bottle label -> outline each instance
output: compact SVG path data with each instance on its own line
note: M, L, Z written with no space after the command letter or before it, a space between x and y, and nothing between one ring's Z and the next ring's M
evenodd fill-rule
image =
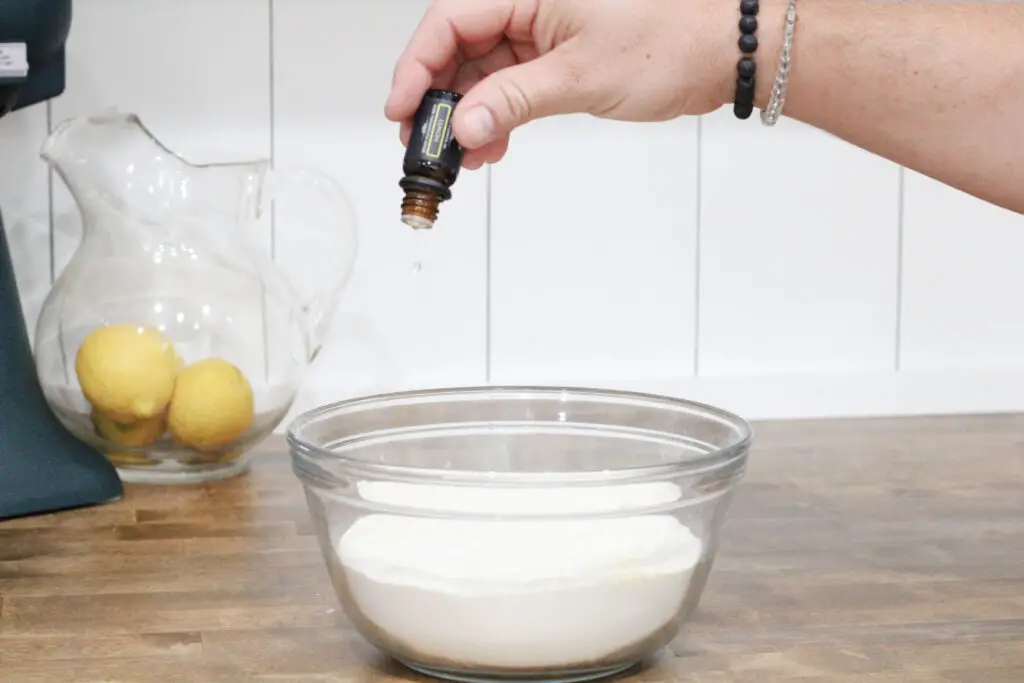
M462 150L454 136L452 121L455 103L436 99L427 99L418 111L411 133L408 149L409 153L423 161L433 162L443 166L458 169L462 161Z
M0 78L21 79L27 77L29 68L27 60L27 51L25 43L0 43Z

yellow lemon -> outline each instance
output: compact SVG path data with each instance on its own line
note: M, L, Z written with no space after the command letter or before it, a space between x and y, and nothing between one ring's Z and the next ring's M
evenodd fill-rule
M183 364L168 338L152 327L128 324L114 324L94 329L79 347L76 358L76 372L84 394L93 407L112 420L127 424L140 419L156 417L165 411L173 393L175 377Z
M117 445L131 447L140 447L150 445L159 439L167 429L166 417L162 414L151 418L145 418L126 424L113 420L94 409L92 413L92 421L98 434L105 439Z
M254 413L254 400L252 387L242 372L229 362L218 358L208 358L185 367L178 376L168 414L168 420L171 431L177 441L198 450L215 449L230 443L239 437L251 424Z

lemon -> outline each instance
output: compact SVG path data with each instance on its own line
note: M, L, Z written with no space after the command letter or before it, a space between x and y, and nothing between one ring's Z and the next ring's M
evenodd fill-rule
M159 439L167 429L166 417L162 414L151 418L144 418L126 424L115 421L94 409L92 413L92 421L98 434L105 439L120 446L139 447L150 445Z
M167 337L154 328L129 324L113 324L94 329L78 348L75 369L84 394L93 407L112 420L127 424L142 419L155 417L164 412L173 394L175 378L183 363Z
M186 367L178 375L168 413L168 420L171 431L177 441L200 451L218 448L234 441L250 426L254 413L254 400L252 387L242 372L229 362L218 358L206 358Z

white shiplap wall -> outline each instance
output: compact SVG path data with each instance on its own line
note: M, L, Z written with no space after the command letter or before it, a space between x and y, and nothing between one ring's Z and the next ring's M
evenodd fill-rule
M463 173L434 233L414 233L397 222L401 155L396 129L381 116L394 60L423 11L425 0L176 0L78 0L69 52L69 88L61 99L0 120L0 195L29 322L33 325L47 288L74 251L81 230L75 209L63 186L37 158L48 128L66 117L112 106L137 112L173 148L198 160L272 155L278 165L312 164L334 175L355 199L361 223L361 258L329 343L309 373L299 408L358 393L399 388L492 382L589 384L657 391L711 401L754 418L1024 409L1024 318L1015 305L1024 280L1017 256L1024 248L1024 218L990 207L802 125L786 121L770 132L727 113L654 125L620 124L575 116L538 122L516 133L508 158L491 169ZM318 236L325 226L298 206L281 203L262 237L280 265L307 288L332 267Z

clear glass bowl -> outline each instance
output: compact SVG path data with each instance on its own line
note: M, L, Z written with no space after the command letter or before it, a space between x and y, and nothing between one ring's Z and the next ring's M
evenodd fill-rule
M299 416L287 431L294 471L304 485L311 515L336 594L356 629L377 648L423 674L464 681L508 679L586 680L627 670L670 642L696 607L705 587L734 488L744 473L752 429L742 418L706 405L649 395L571 388L485 387L398 393L335 403Z

